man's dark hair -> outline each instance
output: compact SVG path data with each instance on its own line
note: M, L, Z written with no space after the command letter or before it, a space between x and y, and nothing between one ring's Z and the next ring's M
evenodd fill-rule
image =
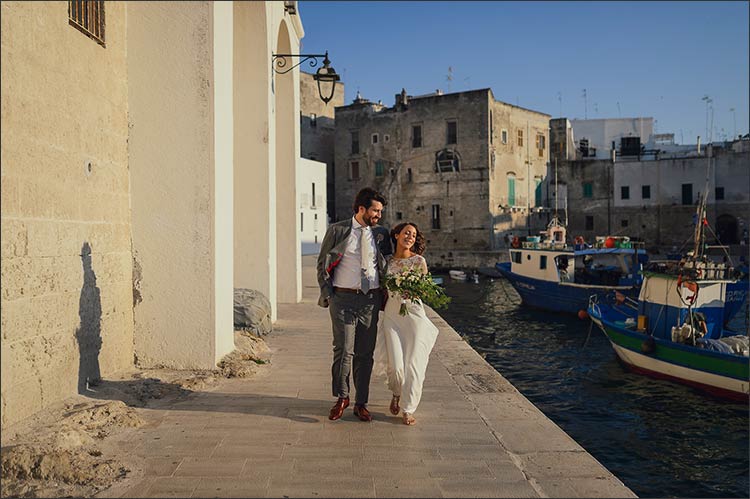
M384 207L387 203L385 197L377 191L369 187L365 187L358 192L354 200L353 209L355 213L358 212L359 206L363 206L366 210L370 208L372 204L372 201L379 201Z

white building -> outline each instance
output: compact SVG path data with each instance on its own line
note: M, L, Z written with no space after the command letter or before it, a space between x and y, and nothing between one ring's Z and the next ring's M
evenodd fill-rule
M589 156L593 159L609 159L614 141L615 147L619 151L622 137L640 137L640 144L646 145L647 150L653 143L653 118L649 117L641 118L614 118L579 120L570 120L576 147L580 150L582 141L588 144Z
M327 218L326 209L327 187L326 183L327 173L327 167L326 163L301 158L300 163L300 168L298 172L298 182L297 189L299 200L299 214L301 249L303 255L315 254L319 253L320 245L327 229Z

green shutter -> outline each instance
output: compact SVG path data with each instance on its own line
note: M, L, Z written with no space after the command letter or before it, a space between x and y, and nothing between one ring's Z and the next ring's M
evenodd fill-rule
M383 161L376 161L375 166L375 175L376 177L380 177L384 175L384 165Z
M535 206L538 206L537 207L542 205L542 183L541 179L535 179L536 184L535 191Z
M513 177L508 177L508 204L511 206L515 206L515 178Z

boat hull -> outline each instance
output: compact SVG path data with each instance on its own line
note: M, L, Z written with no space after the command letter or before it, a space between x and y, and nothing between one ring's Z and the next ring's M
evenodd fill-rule
M496 267L503 276L508 280L519 295L525 305L544 310L563 313L576 314L587 309L591 295L597 295L601 302L613 289L617 289L622 293L634 299L638 293L637 288L625 288L627 289L599 286L567 285L518 275L510 271L510 263L498 263Z
M647 335L620 327L602 319L595 310L589 309L592 320L601 328L609 340L619 359L633 371L659 378L665 379L692 386L720 397L736 400L747 401L750 388L748 369L748 358L739 356L728 355L654 338L655 346L651 353L642 353L641 346Z

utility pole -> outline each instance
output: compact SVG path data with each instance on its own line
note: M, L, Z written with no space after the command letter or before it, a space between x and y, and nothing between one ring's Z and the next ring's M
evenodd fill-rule
M706 94L700 99L703 100L706 104L706 118L705 133L705 137L709 137L709 130L708 126L709 126L708 120L709 114L709 104L713 102L711 98Z
M527 129L526 136L527 134L526 147L527 157L526 161L527 167L527 212L526 219L527 231L528 235L531 235L530 216L530 167L531 165L529 148L530 144L530 126L527 120Z
M561 117L563 116L562 109L562 95L560 91L558 91L557 95L559 103L560 112L559 113L559 117Z
M585 105L584 119L587 119L587 92L585 88L584 87L583 91L584 107Z
M733 133L732 140L736 140L737 138L736 119L736 115L735 108L733 107L728 110L733 114Z

